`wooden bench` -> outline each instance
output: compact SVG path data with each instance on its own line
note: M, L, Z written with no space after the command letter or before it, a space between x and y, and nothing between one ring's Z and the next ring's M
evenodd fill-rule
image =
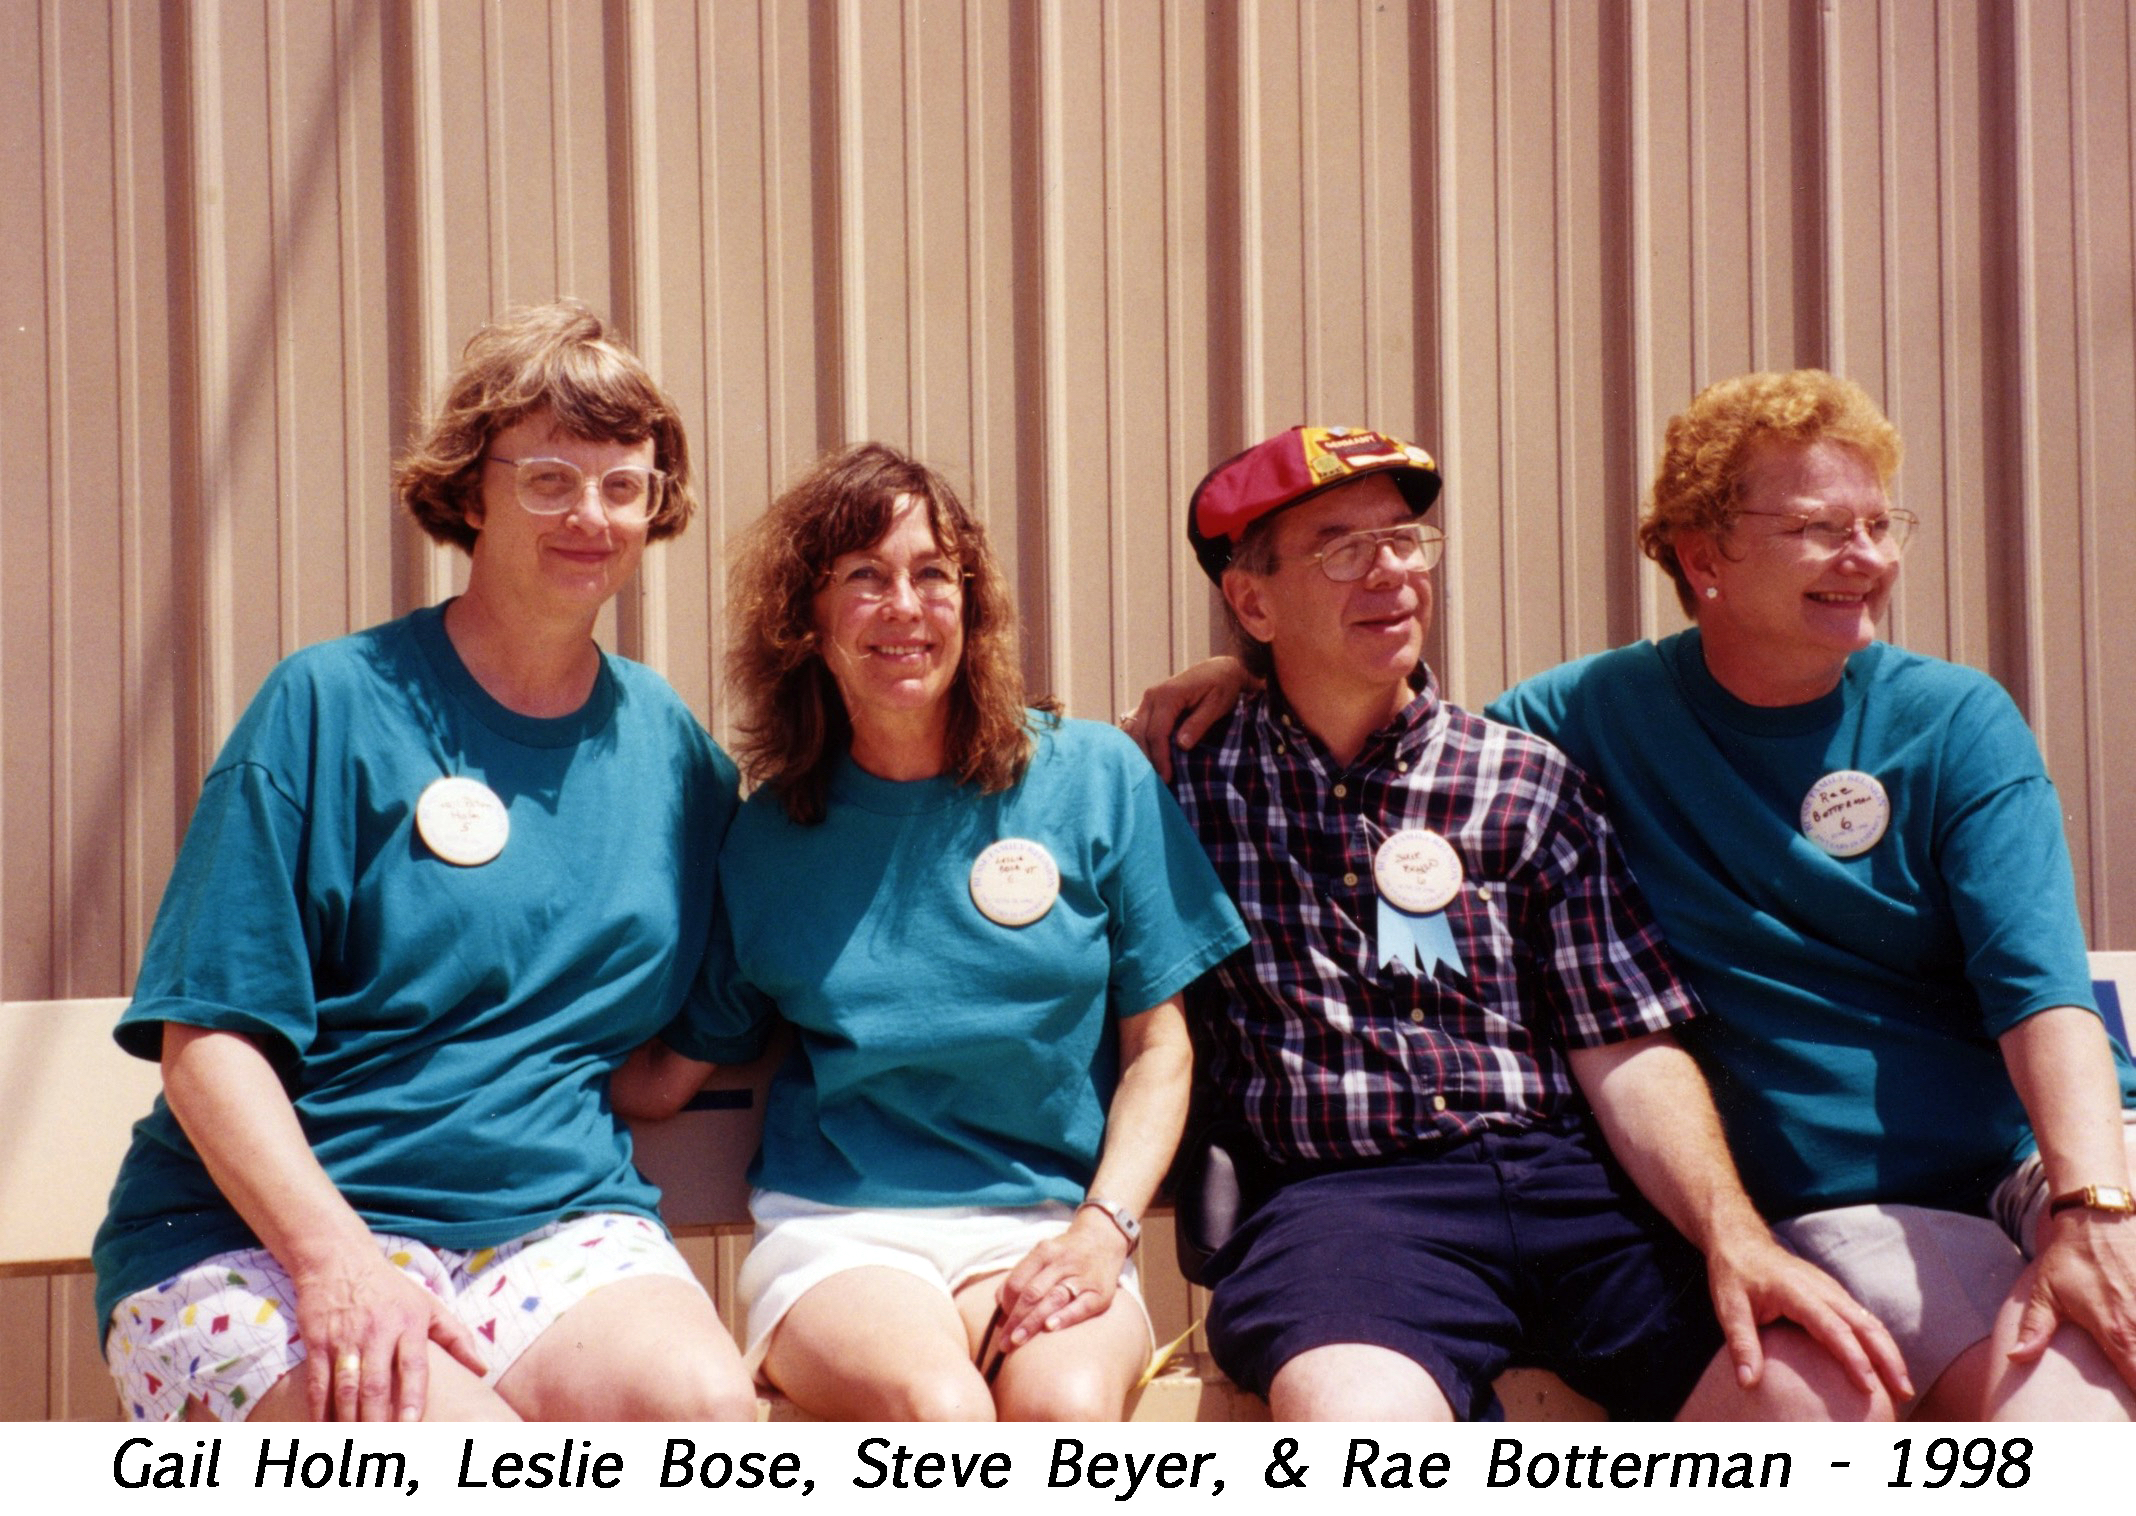
M149 1108L160 1086L155 1065L123 1055L111 1038L123 999L0 1003L0 1356L0 1419L116 1419L117 1407L101 1361L87 1254L133 1123ZM638 1129L639 1163L664 1192L666 1219L733 1326L734 1279L749 1240L744 1170L755 1146L769 1066L725 1070L673 1121ZM1197 1337L1188 1352L1144 1392L1136 1409L1137 1420L1232 1420L1266 1416L1265 1406L1233 1388L1207 1364ZM1141 1257L1148 1302L1161 1342L1178 1336L1201 1317L1206 1298L1175 1270L1169 1216L1152 1216ZM1508 1415L1516 1419L1587 1419L1600 1413L1546 1374L1517 1370L1499 1384ZM2093 953L2091 970L2109 1028L2126 1047L2136 1003L2136 952Z

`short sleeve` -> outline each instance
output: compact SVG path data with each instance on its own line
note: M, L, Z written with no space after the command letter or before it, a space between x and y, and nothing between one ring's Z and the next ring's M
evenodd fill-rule
M723 898L715 906L707 950L682 1009L661 1033L661 1040L677 1053L701 1062L730 1065L752 1060L762 1052L769 1035L774 1008L770 1000L742 979L737 968L731 925Z
M1568 766L1548 832L1546 872L1555 878L1546 890L1548 943L1542 955L1549 992L1567 1043L1574 1047L1596 1046L1666 1030L1699 1015L1700 1005L1668 954L1659 929L1626 863L1592 785Z
M1947 747L1953 773L1947 814L1940 817L1935 845L1964 955L1966 977L1979 996L1984 1032L1997 1037L2031 1014L2067 1004L2096 1010L2061 809L2032 735L2006 693L1984 680L1966 700Z
M302 1056L317 1031L312 944L308 941L300 899L299 864L304 851L307 817L263 765L249 761L224 762L205 782L150 936L134 998L115 1029L118 1042L131 1054L153 1060L160 1056L162 1023L169 1022L241 1033L263 1043L272 1059Z
M1136 1015L1164 1001L1247 943L1248 933L1179 806L1140 754L1120 735L1103 728L1105 739L1117 738L1128 754L1110 754L1125 793L1113 851L1113 867L1099 885L1111 912L1111 1000L1117 1015Z

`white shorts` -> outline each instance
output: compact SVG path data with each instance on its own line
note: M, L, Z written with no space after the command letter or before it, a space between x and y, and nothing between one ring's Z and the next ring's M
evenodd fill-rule
M1057 1201L1034 1207L855 1209L824 1205L784 1193L759 1190L751 1196L755 1238L736 1285L746 1324L746 1363L753 1372L760 1368L773 1330L806 1291L839 1272L870 1266L898 1269L931 1283L950 1299L971 1280L1011 1271L1036 1245L1067 1230L1075 1209ZM1128 1261L1118 1286L1149 1324L1134 1262Z
M220 1421L244 1421L260 1397L303 1362L308 1353L297 1330L294 1285L277 1260L264 1248L219 1253L155 1286L122 1299L114 1311L104 1351L128 1417L136 1421L183 1419L189 1400L197 1400ZM698 1281L659 1225L637 1215L592 1212L549 1224L497 1246L470 1251L437 1248L394 1234L372 1234L389 1261L448 1305L481 1341L489 1363L484 1382L493 1383L567 1310L604 1285L642 1274Z

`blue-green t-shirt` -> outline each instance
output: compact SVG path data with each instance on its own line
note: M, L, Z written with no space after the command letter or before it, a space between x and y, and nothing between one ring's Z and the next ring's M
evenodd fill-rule
M601 1209L656 1215L657 1192L639 1175L606 1093L612 1067L676 1015L702 966L711 915L718 845L737 806L735 770L672 690L647 668L605 654L591 696L577 713L549 720L518 715L493 700L465 670L435 609L296 653L273 670L208 774L116 1036L136 1056L157 1058L166 1021L239 1032L258 1042L280 1073L307 1138L337 1188L371 1228L461 1249L496 1244L574 1211ZM100 1321L118 1300L216 1252L255 1245L161 1099L136 1129L95 1246ZM414 829L416 800L432 781L454 773L482 780L507 806L509 839L492 862L460 868L433 855Z
M688 1013L665 1036L683 1054L723 1063L755 1055L774 1010L796 1028L796 1047L773 1081L755 1184L823 1203L858 1207L1009 1206L1079 1200L1094 1169L1118 1069L1115 1019L1145 1012L1246 943L1245 929L1172 799L1133 744L1107 726L1034 717L1035 750L1027 774L1008 791L988 795L949 779L897 783L872 777L846 758L833 780L823 823L795 825L768 790L743 805L720 859L722 919L713 957L733 953L721 1000ZM1001 926L981 912L972 895L972 864L989 845L1011 837L1039 843L1059 867L1059 895L1042 917L1024 926Z
M1985 674L1879 643L1853 656L1836 691L1806 705L1761 709L1738 700L1711 678L1695 629L1657 643L1628 646L1550 670L1501 696L1490 714L1548 737L1601 784L1629 862L1673 950L1712 1015L1684 1035L1704 1061L1746 1186L1769 1216L1879 1199L1977 1210L2000 1175L2032 1146L2031 1132L1995 1039L2032 1013L2060 1005L2095 1008L2059 806L2032 736L2005 691ZM1890 798L1889 829L1874 846L1850 859L1832 856L1804 836L1799 813L1813 783L1839 769L1873 774ZM2124 1097L2136 1101L2136 1073L2120 1058Z

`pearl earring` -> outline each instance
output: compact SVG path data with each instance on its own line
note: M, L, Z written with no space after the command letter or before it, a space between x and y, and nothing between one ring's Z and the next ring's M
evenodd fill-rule
M1709 585L1703 591L1704 597L1709 600L1713 600L1719 598L1719 591L1717 586Z

